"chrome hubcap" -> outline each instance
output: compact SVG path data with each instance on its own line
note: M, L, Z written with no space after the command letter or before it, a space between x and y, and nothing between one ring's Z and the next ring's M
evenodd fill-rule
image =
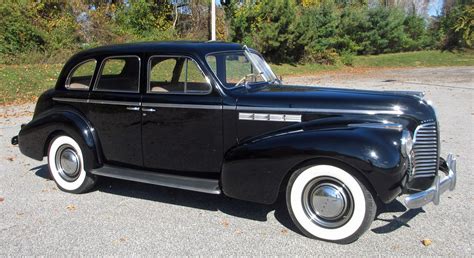
M322 184L315 189L312 193L312 205L315 210L316 214L322 217L327 218L334 218L340 216L346 207L344 193L338 190L336 186L332 184Z
M68 181L72 181L76 180L79 174L81 168L80 159L78 155L71 145L64 145L60 147L56 153L55 161L59 174L64 180Z
M304 189L302 198L303 206L307 215L314 223L327 228L339 227L343 225L349 220L352 215L353 207L353 203L352 196L344 184L342 184L338 179L327 177L318 177L309 182Z

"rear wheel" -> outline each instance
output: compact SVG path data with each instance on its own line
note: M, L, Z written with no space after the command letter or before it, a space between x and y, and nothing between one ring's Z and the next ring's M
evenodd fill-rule
M339 243L349 243L358 239L370 226L375 217L376 211L376 205L371 193L362 182L348 172L338 167L327 165L318 165L302 169L296 172L291 176L287 187L286 196L286 200L289 213L293 221L296 225L306 236Z
M78 143L71 137L65 135L61 135L54 138L51 142L48 151L48 162L50 173L59 188L65 192L78 193L83 193L89 191L95 184L97 180L96 176L87 173L84 169L84 162L81 149Z

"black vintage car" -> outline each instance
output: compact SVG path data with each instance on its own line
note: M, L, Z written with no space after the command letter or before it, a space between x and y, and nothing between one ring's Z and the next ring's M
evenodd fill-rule
M456 172L453 154L445 159L439 157L440 139L435 111L419 92L370 91L284 85L257 51L238 44L215 42L157 42L106 46L79 52L65 64L54 89L48 90L39 97L32 121L22 126L18 136L12 139L13 145L18 143L22 154L38 160L47 157L51 176L62 190L73 193L82 193L91 190L101 176L116 178L227 196L243 200L267 204L275 203L280 195L285 197L289 213L297 227L307 236L342 243L352 242L368 229L376 214L376 203L389 203L399 195L406 194L404 201L407 208L417 208L432 202L438 204L441 193L455 188Z

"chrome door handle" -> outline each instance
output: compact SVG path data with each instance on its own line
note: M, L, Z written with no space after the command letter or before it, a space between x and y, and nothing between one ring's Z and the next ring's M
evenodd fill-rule
M142 111L147 112L154 112L157 111L153 108L142 108Z
M125 108L128 110L133 111L139 111L140 109L140 107L133 106L129 106Z

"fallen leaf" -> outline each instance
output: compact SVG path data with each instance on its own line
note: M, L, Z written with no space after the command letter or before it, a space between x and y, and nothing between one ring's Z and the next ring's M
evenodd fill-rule
M10 161L14 161L15 157L11 156L6 158L6 159Z
M0 202L3 202L4 201L4 197L1 197L0 195Z
M127 241L129 239L126 237L121 237L121 238L113 240L112 243L115 244L119 244Z
M72 211L76 210L76 207L74 205L70 204L71 205L66 206L66 209L70 210L68 211Z
M229 226L229 222L225 219L223 219L221 223L224 227L228 227Z
M428 246L432 244L432 240L428 239L424 239L421 241L424 246Z
M288 232L288 230L286 229L282 229L281 232L283 234L287 234Z

